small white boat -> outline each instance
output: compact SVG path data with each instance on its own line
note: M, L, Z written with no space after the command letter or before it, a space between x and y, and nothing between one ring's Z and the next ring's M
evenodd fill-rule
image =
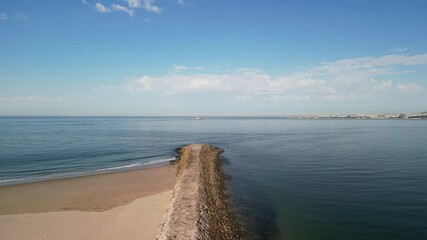
M197 117L192 119L196 120L201 120L201 118L199 117Z

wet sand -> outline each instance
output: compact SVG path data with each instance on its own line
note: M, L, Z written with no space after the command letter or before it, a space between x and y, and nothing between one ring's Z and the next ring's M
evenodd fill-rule
M175 183L176 169L170 166L152 168L63 179L54 180L0 187L0 239L115 239L154 239L172 196L172 190Z

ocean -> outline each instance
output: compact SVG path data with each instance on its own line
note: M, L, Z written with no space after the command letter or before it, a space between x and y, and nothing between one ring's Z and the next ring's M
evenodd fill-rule
M21 117L1 117L0 122L0 185L8 185L31 181L137 168L167 162L174 157L176 148L191 143L207 143L224 149L225 163L222 167L231 178L227 183L232 209L247 233L246 239L301 239L305 240L354 239L368 240L388 239L427 239L427 121L409 120L294 120L283 118L205 118L199 120L188 118L72 117Z

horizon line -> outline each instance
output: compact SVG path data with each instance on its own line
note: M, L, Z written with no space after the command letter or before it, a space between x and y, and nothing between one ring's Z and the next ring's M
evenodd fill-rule
M294 113L286 114L234 114L236 115L228 114L200 114L170 115L134 115L101 115L103 114L95 115L42 115L44 114L36 115L1 115L0 113L0 118L14 118L23 117L21 118L30 117L38 117L42 118L57 117L68 117L72 118L83 117L107 117L139 118L159 118L163 117L168 118L184 118L188 117L192 118L197 117L213 118L218 117L246 117L250 118L262 117L282 118L300 116L323 116L362 115L384 115L407 114L423 114L427 113L427 110L422 112L397 112L375 113L314 113L302 113L292 114Z

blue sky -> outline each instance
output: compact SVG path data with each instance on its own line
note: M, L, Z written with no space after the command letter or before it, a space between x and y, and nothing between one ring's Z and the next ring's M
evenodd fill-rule
M355 113L416 112L427 111L427 13L427 1L367 0L328 1L286 0L247 1L171 0L75 0L15 1L0 0L0 115L231 115L281 115L305 113Z

